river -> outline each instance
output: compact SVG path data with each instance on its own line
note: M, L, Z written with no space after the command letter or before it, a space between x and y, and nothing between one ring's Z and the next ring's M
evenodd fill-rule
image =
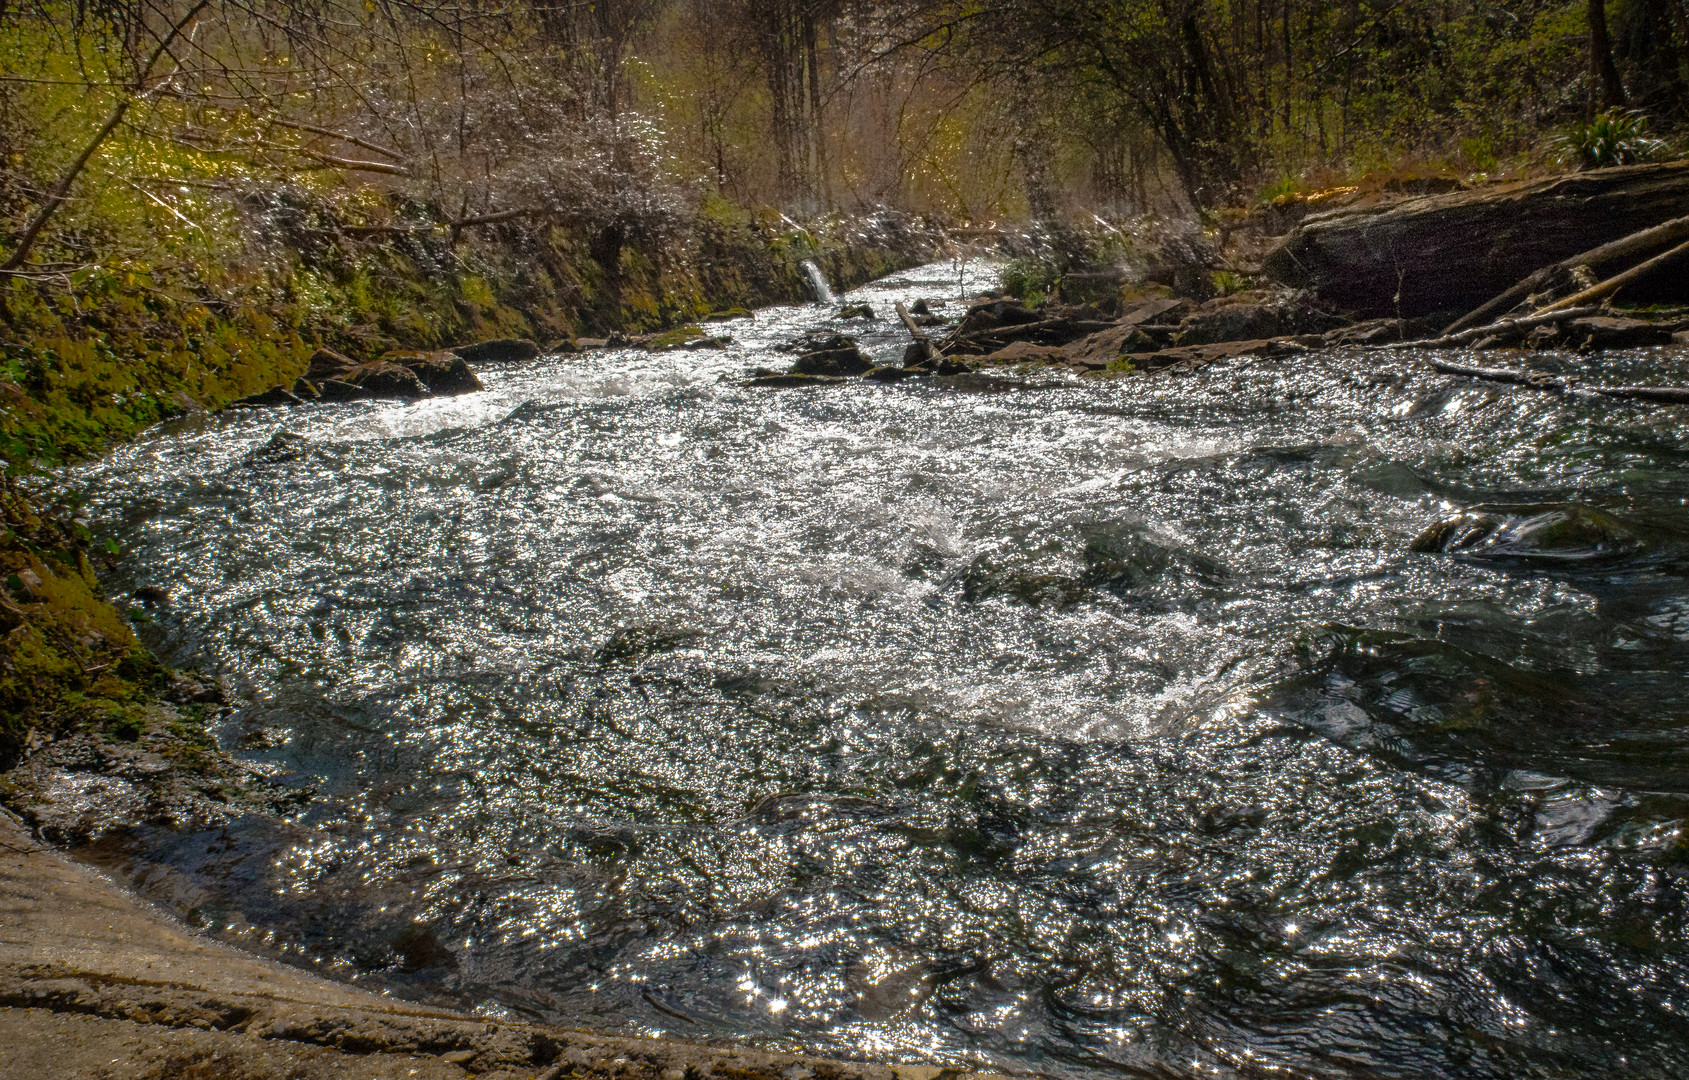
M221 671L239 691L216 734L253 765L314 794L285 822L247 817L202 833L141 829L92 853L123 881L231 942L376 989L506 1016L688 1038L732 1037L828 1055L1037 1071L1051 1076L1666 1077L1689 1071L1689 693L1689 434L1682 411L1450 380L1407 353L1345 350L1106 380L1042 373L782 390L739 387L748 368L787 366L776 347L813 328L844 329L824 307L799 305L724 324L726 351L602 352L483 370L486 391L454 399L244 411L172 422L83 473L95 516L127 551L114 587L162 586L170 609L143 629L166 661ZM896 358L906 340L891 302L975 291L993 270L944 263L850 292L883 318L853 325L868 352ZM1510 541L1449 555L1409 550L1428 523L1480 504L1500 505ZM1545 363L1611 369L1622 382L1685 381L1683 358L1646 350Z

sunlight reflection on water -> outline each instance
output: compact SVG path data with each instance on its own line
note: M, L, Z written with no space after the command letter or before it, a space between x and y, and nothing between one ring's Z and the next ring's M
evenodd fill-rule
M1401 1076L1664 1075L1689 1067L1681 827L1688 815L1689 455L1678 413L1455 383L1395 354L1346 352L1104 382L1039 372L1013 393L914 383L766 392L736 385L751 366L785 367L776 347L817 326L854 333L882 360L902 353L893 300L956 295L949 265L915 270L851 293L883 318L839 325L817 306L776 309L718 327L736 340L723 352L600 353L485 371L486 392L445 401L243 413L159 431L89 472L95 504L132 552L125 573L169 588L175 610L148 630L173 663L197 659L236 678L243 702L221 730L226 744L319 790L293 822L237 821L215 839L142 832L110 860L165 904L212 913L243 945L413 996L555 1020L691 1037L750 1036L773 1046L1091 1077L1120 1072ZM1410 553L1408 544L1432 518L1477 503L1598 504L1643 529L1644 545L1620 557L1556 566ZM245 457L283 427L310 440L301 459L260 466ZM1681 359L1659 350L1620 357L1638 381L1682 379Z

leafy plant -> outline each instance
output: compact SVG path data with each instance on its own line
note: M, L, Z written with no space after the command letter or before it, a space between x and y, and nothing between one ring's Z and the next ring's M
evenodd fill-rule
M1053 289L1061 273L1055 265L1042 259L1026 257L1012 259L1005 263L1000 273L1000 283L1005 292L1033 305Z
M1216 293L1222 296L1227 296L1249 289L1250 281L1245 275L1230 270L1214 270L1211 275L1212 284Z
M1580 168L1596 168L1650 161L1666 155L1668 144L1647 134L1648 124L1645 114L1635 110L1616 110L1600 114L1588 123L1573 128L1554 138L1549 145L1562 163Z

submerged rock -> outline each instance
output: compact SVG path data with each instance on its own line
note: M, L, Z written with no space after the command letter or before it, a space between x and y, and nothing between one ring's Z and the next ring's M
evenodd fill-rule
M787 388L841 384L849 380L842 377L787 373L785 374L771 374L755 376L744 383L746 387Z
M278 464L302 459L309 452L310 442L305 436L290 432L284 429L276 432L267 442L247 453L243 459L246 465L259 465Z
M883 366L872 368L861 377L867 381L887 383L896 383L911 378L927 375L929 372L900 367Z
M1479 507L1435 522L1411 542L1410 550L1422 553L1457 554L1476 559L1566 562L1598 560L1628 556L1643 548L1643 539L1634 526L1594 508L1574 503L1550 506Z
M701 630L644 625L635 625L618 628L599 651L598 659L605 665L639 660L647 656L684 647L705 635Z

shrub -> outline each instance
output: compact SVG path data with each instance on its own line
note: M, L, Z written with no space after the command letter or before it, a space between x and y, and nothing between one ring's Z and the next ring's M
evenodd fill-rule
M1664 141L1647 136L1647 117L1638 110L1604 112L1588 123L1572 128L1553 139L1550 145L1561 163L1582 169L1631 164L1658 159L1666 155L1668 147Z

